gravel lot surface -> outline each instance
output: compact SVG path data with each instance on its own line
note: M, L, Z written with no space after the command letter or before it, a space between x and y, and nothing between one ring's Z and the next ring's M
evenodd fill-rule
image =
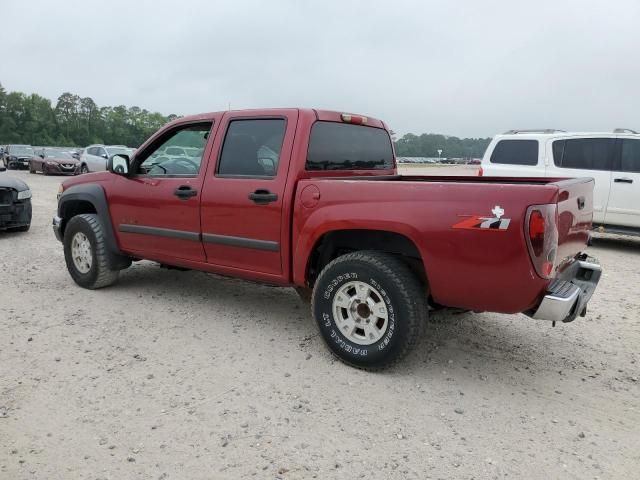
M31 231L25 234L0 233L0 479L165 479L306 478L447 479L524 478L637 479L640 471L640 294L640 242L627 239L598 239L589 252L603 263L605 273L585 319L556 327L518 315L438 313L432 316L419 348L395 369L374 374L351 369L330 357L307 310L292 290L268 287L196 272L169 271L144 261L123 272L117 285L96 292L78 288L66 272L62 249L49 228L60 178L10 172L25 179L33 189L34 217Z

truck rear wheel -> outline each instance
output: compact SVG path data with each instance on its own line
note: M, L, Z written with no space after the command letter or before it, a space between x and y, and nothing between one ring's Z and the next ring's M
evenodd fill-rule
M362 251L344 255L334 260L323 269L315 284L312 300L312 311L324 340L335 355L347 364L361 368L373 370L385 368L402 359L417 342L427 317L426 294L420 281L405 263L390 254L374 251Z
M120 270L112 270L109 261L106 249L104 229L98 216L94 214L82 214L73 217L69 222L64 233L64 251L67 268L72 278L79 286L89 289L97 289L111 285L117 280Z

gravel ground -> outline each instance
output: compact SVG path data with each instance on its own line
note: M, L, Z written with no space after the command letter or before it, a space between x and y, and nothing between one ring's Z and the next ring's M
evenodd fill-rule
M375 374L354 370L334 360L325 348L305 306L291 290L268 287L196 272L167 271L144 261L123 272L117 285L97 292L77 288L66 272L61 245L54 239L50 226L59 178L11 172L28 180L34 193L34 218L30 233L0 235L0 479L154 479L315 478L446 479L523 478L638 479L640 452L639 314L640 242L626 239L598 239L589 252L600 260L606 271L585 319L555 327L518 315L440 313L433 315L419 348L395 369Z

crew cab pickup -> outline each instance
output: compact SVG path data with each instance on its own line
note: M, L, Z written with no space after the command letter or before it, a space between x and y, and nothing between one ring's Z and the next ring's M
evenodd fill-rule
M184 269L193 269L294 288L312 303L312 313L331 351L348 364L367 369L383 368L400 359L415 345L431 308L452 307L468 310L526 314L534 318L568 323L584 313L602 272L597 262L583 253L589 235L593 209L593 179L585 179L398 176L389 129L382 121L358 115L309 109L270 109L220 112L186 117L171 122L147 140L133 156L115 155L108 160L107 171L74 177L62 183L52 228L63 245L67 268L75 283L92 290L115 283L120 271L141 258Z

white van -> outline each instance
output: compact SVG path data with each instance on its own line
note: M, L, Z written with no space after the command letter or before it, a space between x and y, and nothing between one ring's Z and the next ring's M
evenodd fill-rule
M579 133L548 129L544 130L514 130L495 136L485 152L480 169L480 175L515 177L591 177L595 179L594 194L594 226L603 226L605 230L618 233L640 233L640 133L626 129L617 129L610 133Z

